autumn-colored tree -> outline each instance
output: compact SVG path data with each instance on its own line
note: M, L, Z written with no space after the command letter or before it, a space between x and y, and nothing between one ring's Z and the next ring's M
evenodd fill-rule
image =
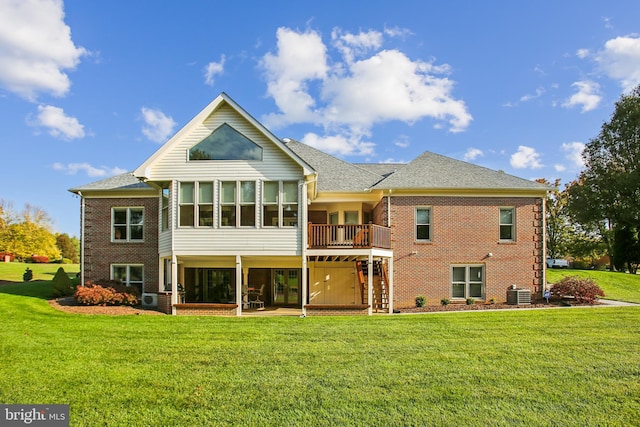
M72 239L68 234L64 233L59 233L55 235L56 239L56 247L60 250L62 257L70 260L74 263L78 263L78 253L75 245Z

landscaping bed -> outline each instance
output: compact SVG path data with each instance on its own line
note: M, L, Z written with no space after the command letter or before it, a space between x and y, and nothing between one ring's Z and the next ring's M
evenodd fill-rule
M94 306L87 306L78 304L72 296L68 298L61 298L52 300L48 300L49 305L59 310L71 313L81 314L98 315L165 315L162 313L152 309L147 309L139 307L126 306L122 305L116 306L102 306L98 305Z

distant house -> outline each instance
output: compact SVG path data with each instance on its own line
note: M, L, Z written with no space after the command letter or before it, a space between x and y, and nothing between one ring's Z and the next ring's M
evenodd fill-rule
M84 283L107 278L120 280L141 289L144 303L173 314L241 315L243 311L280 306L295 307L308 315L334 314L367 314L414 306L416 296L424 296L429 304L438 304L444 296L455 302L471 297L478 301L506 301L507 289L512 285L541 294L544 281L543 201L548 188L537 183L428 152L405 164L351 164L296 141L279 139L226 95L220 95L134 171L69 190L81 196L82 272Z

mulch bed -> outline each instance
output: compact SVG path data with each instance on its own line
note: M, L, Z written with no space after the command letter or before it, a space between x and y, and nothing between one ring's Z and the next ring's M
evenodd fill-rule
M79 314L102 315L164 315L164 313L149 309L144 309L139 307L123 306L86 306L77 304L74 298L63 298L52 300L48 300L49 305L59 310L71 313Z

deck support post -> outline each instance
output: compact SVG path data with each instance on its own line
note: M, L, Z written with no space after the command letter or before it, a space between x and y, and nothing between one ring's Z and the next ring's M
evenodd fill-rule
M369 305L368 310L368 315L372 315L373 313L373 259L373 255L370 250L368 257L368 262L367 266L368 272L367 282L368 280L367 296L367 300Z

